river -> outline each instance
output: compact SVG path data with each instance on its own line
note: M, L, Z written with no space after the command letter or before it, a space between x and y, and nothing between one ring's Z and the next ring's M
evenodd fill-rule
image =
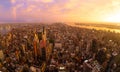
M68 25L77 27L90 29L94 29L98 30L109 31L117 33L120 33L120 29L113 29L104 27L100 27L90 26L78 25L77 25L74 23L65 23Z

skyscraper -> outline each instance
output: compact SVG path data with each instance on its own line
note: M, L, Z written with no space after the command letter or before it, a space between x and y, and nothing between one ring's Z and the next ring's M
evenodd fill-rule
M42 56L42 60L44 60L45 62L46 58L46 32L45 27L43 27L42 38L41 43L40 43L42 54L41 52Z
M38 52L37 52L39 45L38 47L39 41L38 36L35 32L33 43L34 51L35 60L37 60Z

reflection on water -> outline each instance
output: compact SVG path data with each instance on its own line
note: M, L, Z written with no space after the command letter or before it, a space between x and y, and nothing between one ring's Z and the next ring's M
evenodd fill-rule
M104 27L100 27L90 26L85 26L81 25L83 26L79 25L75 25L74 23L70 23L67 25L78 27L82 28L93 29L100 30L109 31L117 33L120 33L120 29L113 29Z

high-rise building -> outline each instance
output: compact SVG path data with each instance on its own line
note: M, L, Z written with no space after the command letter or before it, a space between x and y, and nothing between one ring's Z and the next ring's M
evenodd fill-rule
M4 54L2 50L0 50L0 60L3 61L4 59Z
M36 33L35 31L34 41L33 42L34 50L34 54L36 59L40 57L41 60L44 61L48 61L49 58L52 51L52 46L49 42L49 40L47 40L47 36L45 27L42 27L44 28Z
M43 60L46 60L46 39L47 41L46 36L46 31L45 27L43 27L42 38L41 42L40 43L41 53L42 51L41 55Z
M37 60L38 55L38 51L37 53L38 49L39 45L38 47L39 43L38 35L35 33L33 42L34 52L35 60Z

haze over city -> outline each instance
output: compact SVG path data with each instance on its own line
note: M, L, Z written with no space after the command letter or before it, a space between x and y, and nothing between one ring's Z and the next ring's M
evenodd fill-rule
M0 72L120 72L120 0L0 0Z
M101 23L106 22L119 23L120 21L120 0L1 0L0 3L0 22L8 22L6 23L13 22L103 22Z

